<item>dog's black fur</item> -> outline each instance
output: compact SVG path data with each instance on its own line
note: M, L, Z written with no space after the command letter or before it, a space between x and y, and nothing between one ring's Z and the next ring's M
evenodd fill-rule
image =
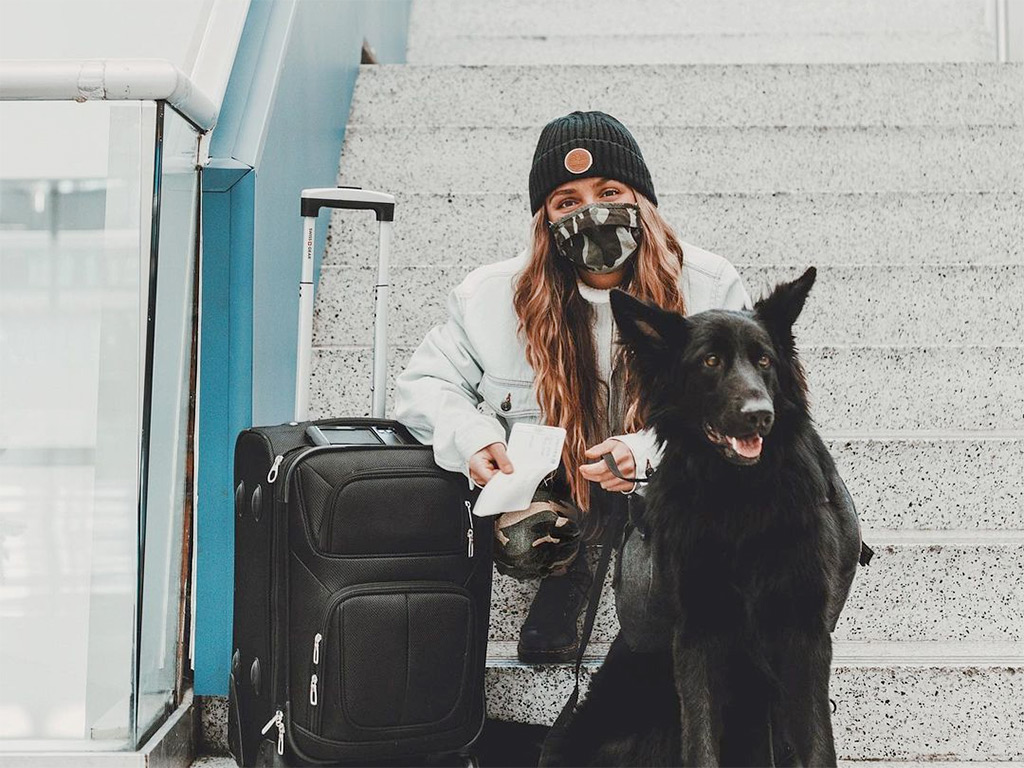
M796 281L781 284L750 311L714 310L687 317L647 305L618 290L612 293L612 307L621 335L639 371L648 421L666 447L648 491L644 520L674 625L670 649L636 654L619 635L567 731L554 761L567 765L836 765L828 694L832 630L850 588L860 549L860 528L830 454L812 425L804 376L791 331L816 276L813 266ZM746 446L729 445L726 436L752 436ZM760 457L748 457L757 441L755 433L762 437Z

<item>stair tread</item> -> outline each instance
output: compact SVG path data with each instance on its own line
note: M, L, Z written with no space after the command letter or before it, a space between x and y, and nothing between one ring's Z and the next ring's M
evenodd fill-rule
M1024 126L906 127L677 127L639 126L634 132L660 192L685 191L809 191L910 190L939 192L953 189L1018 191L1024 178L1024 159L1017 150L1024 139ZM440 192L523 189L540 129L511 127L373 126L353 125L347 130L341 165L341 182L409 191ZM389 156L389 163L380 163L381 156Z
M955 345L1014 343L1020 340L1020 318L1024 313L1024 263L996 265L909 265L898 267L886 264L820 266L816 286L797 324L796 335L802 346L812 347L824 344ZM320 301L315 304L314 331L321 347L350 343L371 337L373 286L377 280L375 267L326 265L321 270ZM426 327L443 324L447 316L447 296L466 274L466 267L411 265L394 267L390 281L396 295L417 297L415 301L397 299L390 320L392 344L418 344ZM777 282L796 278L803 270L799 265L735 265L751 297L766 295ZM346 296L349 309L341 313L337 297Z
M839 760L838 765L843 768L863 765L870 768L1024 768L1024 762L936 762L932 761L924 762L881 762L872 760L858 761ZM221 755L204 755L198 757L191 763L190 768L236 768L236 763L233 757Z
M833 666L850 667L982 667L1024 667L1024 642L874 641L846 641L833 642ZM539 673L549 668L572 667L572 663L549 665L531 665L518 661L515 641L492 641L488 643L487 667L534 667ZM591 642L588 646L583 663L589 667L599 666L611 644L607 642Z
M968 346L942 345L884 345L854 346L824 345L801 347L801 355L808 377L809 389L812 394L812 415L823 430L834 432L863 432L880 427L890 432L895 429L970 430L1024 430L1024 389L1020 386L1024 360L1024 345ZM311 399L311 414L326 416L333 413L359 413L368 410L367 385L372 354L366 346L345 348L314 348ZM401 369L414 347L392 347L389 363L392 377Z
M361 70L349 125L542 125L554 114L597 103L632 127L646 125L908 125L1021 124L1024 119L1024 79L1016 76L1019 66L990 63L958 64L643 64L615 66L575 64L498 64L482 67L422 63L365 67ZM579 85L570 94L547 88L547 82L570 79ZM424 92L463 94L459 100L424 98ZM497 90L503 98L489 98Z

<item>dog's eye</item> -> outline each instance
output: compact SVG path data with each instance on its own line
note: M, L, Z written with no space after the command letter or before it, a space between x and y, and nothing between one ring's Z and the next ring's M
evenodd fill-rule
M716 355L710 354L705 356L704 360L704 364L708 367L716 367L720 365L720 358Z
M767 355L763 353L758 360L758 365L763 368L768 368L771 364L771 358Z

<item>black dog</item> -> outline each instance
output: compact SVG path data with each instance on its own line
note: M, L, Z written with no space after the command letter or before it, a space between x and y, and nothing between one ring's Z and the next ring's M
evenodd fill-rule
M714 310L687 317L647 305L618 290L612 293L612 309L622 338L640 374L647 421L665 445L664 455L649 488L643 519L670 629L663 649L632 651L625 639L625 623L557 750L556 761L566 765L836 765L829 696L832 630L848 594L861 550L860 528L853 505L810 418L805 379L791 331L816 276L813 266L794 282L781 284L749 312Z

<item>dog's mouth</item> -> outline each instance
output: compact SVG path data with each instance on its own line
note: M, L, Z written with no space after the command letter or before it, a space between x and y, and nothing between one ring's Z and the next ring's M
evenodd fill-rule
M746 465L758 463L762 452L763 440L762 435L755 433L744 436L733 436L720 433L709 423L704 423L704 432L710 442L720 448L725 458L734 463Z

